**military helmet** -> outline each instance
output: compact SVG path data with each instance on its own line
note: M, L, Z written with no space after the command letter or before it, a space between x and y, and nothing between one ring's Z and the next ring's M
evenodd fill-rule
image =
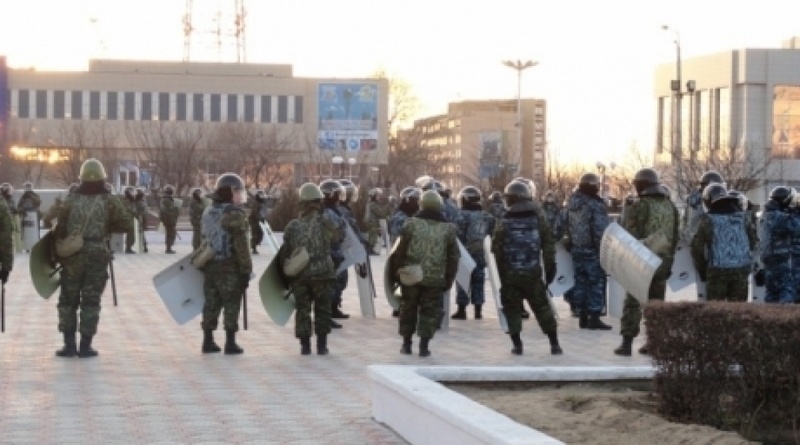
M509 197L513 197L519 200L532 199L532 195L531 190L529 185L523 182L518 181L514 180L505 187L503 195L508 198Z
M747 209L749 201L745 194L739 191L735 190L728 191L729 197L736 199L738 207L743 211Z
M139 188L136 190L136 194L137 198L146 196L145 195L145 191L143 188Z
M637 193L641 194L647 189L653 186L660 184L659 176L657 172L651 168L643 168L638 171L635 175L633 182L634 188L636 189Z
M588 172L583 174L580 178L578 187L582 192L592 194L597 194L600 189L600 177L594 173Z
M423 191L427 190L432 189L435 181L431 176L427 175L419 176L415 181L415 186Z
M135 191L133 187L132 187L129 186L124 189L124 194L127 196L133 196Z
M429 190L422 193L420 200L420 209L426 210L441 211L443 207L443 201L439 193L433 190Z
M522 184L527 187L529 191L529 195L530 195L528 199L532 199L532 197L536 195L536 187L535 183L531 180L524 177L515 177L509 184L513 183L517 183ZM507 195L504 189L504 196L508 196ZM507 184L506 189L509 188Z
M368 196L371 198L376 198L382 195L383 194L383 190L379 188L374 188L370 190L369 189Z
M107 178L106 172L101 162L93 157L84 161L80 169L79 178L82 182L105 181Z
M490 196L491 201L495 203L502 203L502 197L503 197L502 193L498 191L494 191Z
M345 201L347 197L347 193L343 185L338 181L331 179L327 179L320 183L319 187L325 198L329 200L334 199L340 201Z
M215 191L218 191L224 188L228 188L234 191L239 191L244 190L245 186L244 182L239 175L234 173L229 172L223 174L218 177L215 186Z
M463 207L469 204L480 204L482 197L481 191L477 187L471 186L466 186L459 191L458 200L462 207Z
M323 194L318 185L309 182L302 185L299 190L299 198L301 202L305 202L321 200L323 199Z
M358 198L358 189L352 181L348 179L341 179L339 181L344 188L346 192L345 202L356 202Z
M198 187L196 187L191 190L191 195L192 197L196 197L198 198L202 196L202 189Z
M400 200L407 203L412 200L416 200L418 201L421 197L423 193L421 189L417 187L410 186L403 189L400 193Z
M723 199L728 198L728 192L724 185L716 183L712 183L704 189L702 196L703 201L706 206L709 206Z
M166 185L162 190L165 195L172 196L174 193L174 187L171 185Z
M770 199L778 203L783 208L787 207L791 204L795 197L796 193L795 189L790 187L784 186L778 186L774 187L770 193Z
M706 172L701 176L700 181L701 188L704 189L710 184L715 183L724 184L724 181L721 175L717 171L711 170Z
M6 182L1 185L0 186L0 191L4 194L10 197L13 193L13 187L11 184Z

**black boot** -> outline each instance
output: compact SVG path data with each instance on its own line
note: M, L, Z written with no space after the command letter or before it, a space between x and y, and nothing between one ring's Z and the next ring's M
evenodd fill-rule
M392 313L392 317L397 318L399 317L399 311L397 310L393 310Z
M512 350L511 349L512 354L518 355L522 355L523 353L523 346L520 333L515 333L517 334L509 334L512 340L514 346Z
M226 341L224 349L224 354L241 354L244 352L242 348L237 345L235 341L236 331L230 330L226 330Z
M94 357L98 355L98 352L91 347L92 340L92 336L86 335L82 335L81 337L79 349L77 353L78 357L85 358Z
M650 349L649 342L646 340L644 345L638 350L639 353L645 355L650 355Z
M408 355L412 354L412 337L410 336L404 336L403 339L403 343L400 352L403 354Z
M465 320L467 319L466 312L466 305L464 304L458 304L458 309L451 317L451 319L458 320Z
M172 250L171 246L168 246L165 253L170 254L174 254L177 253L173 250Z
M329 351L327 347L327 334L317 334L317 354L320 355L326 355L330 352Z
M621 345L613 351L615 354L623 356L631 356L632 352L632 345L633 337L629 336L623 336L623 341Z
M257 255L260 253L256 250L258 249L254 246L252 249L252 253L253 255Z
M550 343L551 351L551 355L559 355L563 353L563 351L559 344L557 336L557 332L547 333Z
M612 326L605 324L599 317L599 313L592 313L588 322L588 330L611 330Z
M530 318L530 314L527 310L523 308L521 315L521 318L524 319L528 319Z
M301 355L310 355L311 353L310 338L308 337L302 337L300 338L301 350Z
M431 353L429 349L429 344L430 338L421 338L420 342L419 351L419 356L422 357L426 357L431 355Z
M588 314L584 311L579 312L579 328L582 329L587 329L589 326L589 318Z
M137 252L133 251L130 247L127 247L125 253L128 254L134 254Z
M341 327L343 326L334 320L332 319L330 320L331 328L338 329L343 328Z
M474 307L474 317L477 321L478 320L482 319L482 304L475 304Z
M213 338L213 330L207 329L202 332L204 332L204 337L202 345L202 353L216 353L221 351L221 349L215 342Z
M143 247L143 253L148 253L148 249L146 245L144 246Z
M332 310L331 318L338 319L347 319L351 316L350 315L342 312L339 306L342 303L338 302L331 302Z
M76 341L76 333L73 331L69 332L63 332L64 342L64 347L61 349L56 351L56 356L61 357L73 357L77 354Z

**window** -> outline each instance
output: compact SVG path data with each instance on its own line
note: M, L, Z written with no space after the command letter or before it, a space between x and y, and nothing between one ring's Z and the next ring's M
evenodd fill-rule
M153 120L152 99L152 93L148 92L144 92L142 95L142 103L140 119L143 120Z
M718 125L718 144L717 148L728 148L730 143L731 94L729 88L718 88L718 117L717 121Z
M100 92L96 91L91 91L89 94L89 119L96 120L100 119Z
M238 96L234 94L227 94L227 122L234 122L238 121Z
M254 95L244 95L244 122L254 122L254 113L255 109L254 102Z
M112 120L118 120L118 92L108 92L107 95L107 112L106 110L107 119Z
M65 116L65 92L62 90L55 90L54 93L54 113L53 117L56 119L63 119Z
M267 123L272 121L272 109L271 102L272 98L268 95L263 95L265 96L261 96L261 122Z
M288 96L278 96L278 123L287 123L288 117Z
M36 117L42 119L47 118L47 90L36 90Z
M199 122L204 121L204 94L193 94L193 120Z
M699 102L698 107L699 137L698 149L708 149L710 146L710 136L711 114L710 92L707 90L702 90L698 96L698 100Z
M294 110L294 123L303 123L303 96L294 96L295 105Z
M170 93L158 93L158 119L162 121L166 121L170 120Z
M83 119L83 91L71 91L71 119Z
M19 90L18 95L18 118L30 118L29 97L30 93L29 90Z
M176 121L186 121L187 115L187 97L186 93L178 93L176 96Z
M124 92L124 120L135 120L135 92Z
M210 120L213 122L219 122L221 119L221 94L210 94Z

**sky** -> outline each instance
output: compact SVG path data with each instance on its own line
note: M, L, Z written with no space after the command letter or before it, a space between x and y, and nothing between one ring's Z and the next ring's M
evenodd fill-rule
M800 35L800 2L789 0L691 0L245 0L247 63L292 63L296 77L368 77L379 69L410 84L421 105L417 118L446 112L449 101L516 98L518 73L500 63L506 59L538 61L538 65L522 73L521 97L548 100L548 141L551 154L567 161L620 163L634 144L642 150L652 150L655 129L654 70L658 64L675 64L675 33L661 29L664 24L678 32L683 59L741 48L779 48L783 40ZM10 67L49 70L85 70L92 58L159 60L182 60L184 53L183 17L187 0L0 0L0 55L6 55ZM194 0L191 61L235 61L235 39L229 35L221 47L214 42L215 17L219 11L227 29L231 29L234 0Z

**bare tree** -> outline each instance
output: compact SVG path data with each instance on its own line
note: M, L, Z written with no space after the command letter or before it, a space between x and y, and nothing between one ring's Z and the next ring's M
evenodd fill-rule
M570 163L566 163L560 160L555 156L548 156L546 173L545 178L545 186L546 190L540 190L540 194L550 191L556 195L556 202L562 202L567 199L577 185L581 176L585 171L578 163L574 162Z
M384 178L389 182L400 187L413 184L416 178L425 174L434 175L442 170L449 161L435 148L425 146L421 128L416 127L409 130L400 130L396 136L390 139L389 163L384 173Z
M418 97L413 93L413 89L410 83L400 78L389 76L384 69L378 69L371 77L377 79L387 79L389 86L389 112L387 121L388 123L390 134L395 134L398 128L402 125L406 125L411 124L411 120L418 111L420 107L420 103Z

